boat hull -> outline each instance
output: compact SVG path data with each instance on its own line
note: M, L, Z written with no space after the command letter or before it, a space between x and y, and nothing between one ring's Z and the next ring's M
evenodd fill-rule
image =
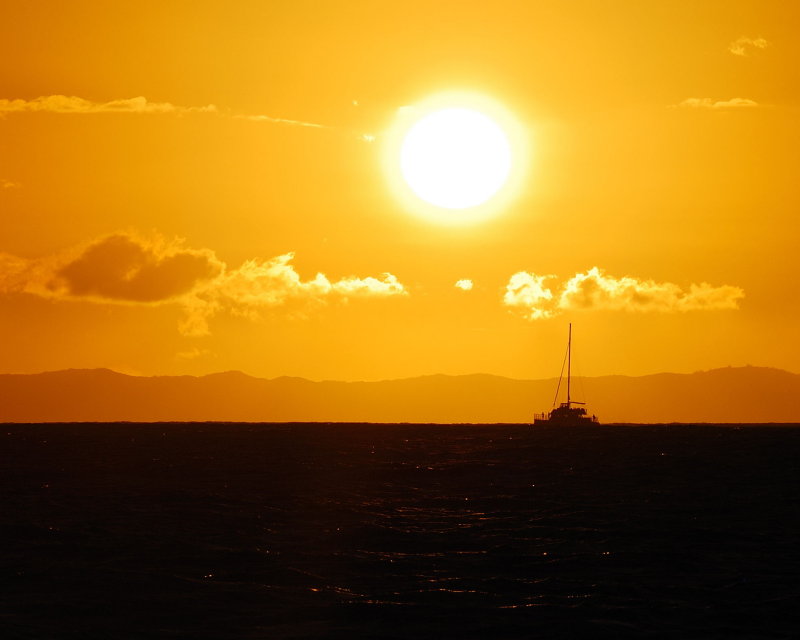
M533 422L534 426L557 426L561 427L580 426L598 425L600 424L597 420L590 417L583 417L585 418L570 419L566 420L562 419L538 418L535 418Z
M539 414L534 417L533 425L545 425L565 427L587 425L595 425L599 424L595 415L588 415L586 411L583 407L573 407L569 402L563 404L549 413Z

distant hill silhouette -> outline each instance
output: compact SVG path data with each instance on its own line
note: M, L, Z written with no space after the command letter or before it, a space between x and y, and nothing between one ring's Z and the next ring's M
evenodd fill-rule
M199 377L187 376L135 377L105 369L60 371L26 375L0 374L0 422L99 421L320 421L343 422L531 422L533 413L550 409L557 380L516 380L492 375L430 376L374 382L314 382L299 378L260 379L233 371ZM602 422L800 422L800 375L770 368L740 367L685 374L660 374L637 377L611 376L573 379L573 390L585 392L589 412L597 414Z

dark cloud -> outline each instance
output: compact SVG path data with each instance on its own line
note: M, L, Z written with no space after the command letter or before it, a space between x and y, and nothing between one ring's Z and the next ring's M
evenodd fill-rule
M219 276L224 268L211 251L153 245L126 235L115 235L103 239L87 248L81 255L58 270L48 287L54 290L64 290L67 294L78 297L95 297L118 301L143 302L158 302L181 296L191 291L198 285Z
M127 232L100 238L85 246L31 260L0 252L0 293L24 293L57 300L82 300L97 303L136 304L174 303L181 306L186 314L178 329L186 335L205 335L209 333L208 319L220 312L257 319L262 311L281 308L287 313L294 313L333 301L345 302L358 298L382 298L408 295L404 286L392 273L365 277L349 276L332 281L324 274L318 272L313 279L303 280L291 264L294 254L290 253L267 259L256 258L246 261L238 268L227 268L210 249L189 249L180 240L168 241L157 235L148 239Z

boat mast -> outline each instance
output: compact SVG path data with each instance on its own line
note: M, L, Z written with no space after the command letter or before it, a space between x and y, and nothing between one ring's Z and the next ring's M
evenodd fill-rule
M567 393L567 408L569 408L571 403L570 394L571 363L571 323L569 323L568 353L568 370Z

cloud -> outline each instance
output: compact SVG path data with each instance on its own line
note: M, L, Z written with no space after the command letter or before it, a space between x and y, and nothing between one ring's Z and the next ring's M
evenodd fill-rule
M252 318L258 318L262 311L279 307L297 315L330 301L346 302L360 298L383 298L408 295L404 286L392 273L363 277L349 276L333 281L321 273L304 282L291 263L295 254L289 253L268 259L252 258L233 270L217 258L213 250L187 248L181 240L166 241L162 236L144 238L132 233L118 233L55 255L31 260L0 252L0 294L24 293L57 300L77 300L108 304L177 304L183 309L185 316L178 329L187 336L209 334L208 319L221 312Z
M186 249L180 241L167 242L162 238L145 239L131 234L114 234L100 239L87 245L52 256L30 260L0 253L0 293L21 292L50 298L91 300L97 302L134 303L150 304L178 299L217 277L223 272L224 266L209 249Z
M380 279L369 276L365 278L350 277L344 278L336 282L331 285L333 292L345 298L356 297L383 297L395 295L405 295L407 293L404 287L395 276L389 273L384 273Z
M187 107L179 106L166 102L151 102L142 96L105 102L95 102L75 96L55 95L37 97L33 100L13 99L0 99L0 113L21 112L84 113L140 113L144 114L161 113L179 113L206 112L217 113L217 108L214 104L198 107Z
M223 272L224 266L211 251L186 249L178 244L165 243L161 240L147 241L125 235L113 235L91 245L80 255L57 270L47 287L73 297L128 302L152 303L174 299L190 292L202 283L212 280Z
M186 318L179 328L183 334L196 336L209 334L208 319L222 311L256 320L266 311L280 307L285 311L297 316L304 316L309 310L332 301L347 302L352 299L365 298L382 298L408 295L404 286L393 274L385 273L379 278L371 276L363 278L351 276L332 281L323 273L317 273L314 278L304 281L291 264L295 254L289 253L267 259L253 259L226 273L209 286L185 301Z
M232 116L233 118L255 122L263 122L287 125L298 127L303 127L333 131L338 131L348 136L353 136L362 142L371 143L376 140L376 135L369 133L360 133L334 126L299 120L276 117L265 115L252 115L241 114Z
M556 276L548 275L540 276L522 271L512 275L507 285L503 300L504 304L530 320L550 317L553 313L552 306L553 294L551 290L544 286L544 281Z
M214 104L198 107L185 107L166 102L152 102L141 96L133 98L115 100L107 102L96 102L75 96L51 95L38 97L32 100L14 99L0 99L0 114L16 112L45 112L69 114L124 113L151 114L167 114L210 113L223 115ZM229 117L256 122L264 122L321 129L330 128L325 125L298 120L257 114L255 115L234 115Z
M691 284L688 292L682 290L678 285L671 283L658 283L652 280L641 280L627 276L620 278L605 275L598 267L594 267L586 272L577 274L565 284L559 299L559 308L564 309L604 309L647 312L651 311L668 312L717 309L738 309L738 301L744 294L740 288L732 286L713 287L707 283Z
M659 283L652 280L642 280L628 276L617 278L606 274L596 266L583 273L579 273L560 285L557 296L542 284L544 280L554 276L539 276L523 271L512 275L506 289L504 304L530 320L549 317L565 311L578 310L612 310L634 312L683 312L687 311L737 309L739 301L745 294L741 288L728 285L715 287L707 283L691 284L688 291L673 283Z
M770 44L765 38L751 38L743 36L729 44L728 51L734 55L742 57L747 56L749 51L755 49L766 49Z
M32 293L38 293L31 284L36 276L33 266L34 262L10 254L0 253L0 294L7 293L14 293L26 291Z
M152 102L141 96L104 102L91 101L77 96L51 95L41 96L31 100L19 99L0 99L0 117L9 113L34 112L45 112L65 114L128 113L145 114L169 114L210 113L222 117L317 129L335 129L328 125L294 119L278 117L262 114L231 114L220 111L217 106L211 104L204 106L181 106L166 102ZM371 134L356 134L361 141L374 142L375 136Z
M473 289L473 281L469 279L461 279L456 282L454 286L459 289L463 291L469 291Z
M319 273L311 280L303 281L290 262L295 258L292 252L265 260L259 259L248 260L240 267L229 272L216 282L212 290L204 292L234 301L238 305L249 307L271 307L284 305L291 299L317 300L333 295L343 298L376 296L377 297L405 294L405 288L394 275L385 272L380 279L373 277L360 278L352 276L331 282L326 275Z
M739 98L733 98L729 100L715 101L709 98L689 98L675 106L689 108L714 109L750 108L759 106L757 102L749 99Z
M0 179L0 188L5 189L14 189L21 188L21 184L15 181L7 179Z
M234 118L247 120L257 122L266 122L282 124L286 124L294 126L306 127L323 129L328 128L326 125L290 119L274 117L266 115L235 115Z

